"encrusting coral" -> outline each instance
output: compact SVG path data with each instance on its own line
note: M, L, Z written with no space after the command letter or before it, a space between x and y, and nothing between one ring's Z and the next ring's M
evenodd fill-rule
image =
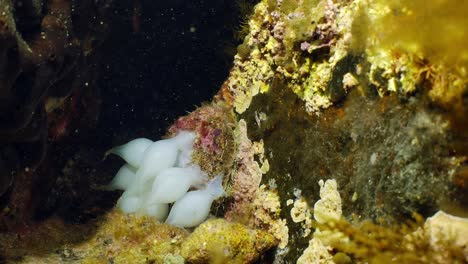
M320 200L314 204L314 216L315 220L319 223L325 223L330 220L339 220L342 216L342 207L340 194L339 194L336 180L328 180L324 183L321 179L319 182L320 190Z
M341 206L341 198L338 192L336 180L332 179L333 180L327 180L324 184L323 180L319 180L320 192L320 200L317 201L314 206L314 217L317 222L322 224L338 220L342 217ZM341 233L337 232L334 233L327 230L322 231L317 227L312 238L309 242L309 246L304 251L297 263L301 264L304 263L334 263L332 253L331 255L332 248L329 241L341 240L343 237Z

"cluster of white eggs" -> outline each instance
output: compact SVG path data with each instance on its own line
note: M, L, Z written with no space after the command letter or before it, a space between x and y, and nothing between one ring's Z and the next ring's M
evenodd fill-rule
M171 138L153 142L145 138L136 139L110 150L106 154L115 154L124 159L127 163L121 167L108 187L113 190L125 190L116 205L125 213L138 213L151 216L162 222L166 218L166 223L181 227L194 227L203 222L208 216L212 202L225 194L222 185L222 175L208 181L208 175L200 169L198 165L192 162L193 145L196 136L193 132L181 131ZM169 206L172 202L173 204L168 217ZM198 190L189 191L190 187Z

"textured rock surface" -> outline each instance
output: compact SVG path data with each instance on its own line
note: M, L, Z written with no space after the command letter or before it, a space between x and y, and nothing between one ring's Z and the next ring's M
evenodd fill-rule
M468 109L466 104L467 78L463 70L467 68L466 49L460 47L458 56L451 53L457 42L466 43L465 35L456 33L468 24L468 20L457 14L455 2L442 1L429 8L437 11L438 16L429 16L421 1L402 3L398 1L265 1L257 5L249 21L249 33L238 50L231 73L219 95L229 102L248 125L249 139L264 142L265 154L269 162L269 169L262 179L264 183L275 182L283 209L299 190L308 204L314 204L319 197L318 180L336 178L343 203L343 216L349 220L368 219L393 224L409 219L414 211L427 217L442 208L456 214L466 216L468 207L466 165L468 151L466 131ZM308 243L309 238L303 238L302 223L295 223L282 209L281 216L287 218L290 235L288 261L296 260ZM424 41L434 33L425 26L432 24L446 29L439 42ZM418 34L410 34L411 30L419 32L418 25L427 30ZM403 35L398 34L401 26Z
M177 121L170 132L186 127L204 132L198 144L203 150L198 158L211 173L227 171L226 187L230 197L215 207L214 213L236 223L220 219L206 221L182 242L176 240L161 251L150 252L140 247L152 244L141 234L130 239L120 237L116 243L127 243L121 261L162 258L170 262L182 261L182 257L193 262L219 261L250 262L258 258L260 253L273 246L279 245L273 256L275 263L293 263L302 255L301 261L308 262L312 258L345 263L351 260L382 263L394 258L402 262L416 260L427 263L437 259L466 260L461 247L443 239L439 247L431 247L429 237L412 233L429 216L442 209L454 215L466 217L468 209L468 143L467 132L468 116L467 37L459 31L468 25L467 17L459 12L467 5L443 0L426 7L425 0L406 3L401 1L263 0L257 5L248 21L248 33L238 50L230 75L215 98L215 105L206 105ZM318 181L335 179L333 197L341 197L341 204L328 202L328 208L337 209L335 216L326 220L317 213L316 222L310 219L314 211L307 206L316 204L320 193ZM131 233L139 218L133 218L123 224L123 228ZM167 234L161 241L169 240L168 230L162 227L154 236ZM98 251L114 252L104 243ZM143 227L155 227L160 225L144 223ZM406 223L417 214L415 222Z
M124 214L116 211L112 211L105 215L98 221L93 221L85 225L75 225L67 224L59 219L49 219L38 226L22 231L20 236L14 233L0 234L0 241L1 255L9 260L19 260L23 263L105 263L111 262L116 263L146 263L146 261L153 261L161 264L165 258L177 259L180 244L189 233L185 230L159 223L151 218Z
M241 224L228 222L222 219L212 219L205 222L201 225L191 234L184 241L181 246L181 250L180 254L191 263L251 263L257 259L265 251L273 246L277 243L272 235L265 231L255 230L247 228Z

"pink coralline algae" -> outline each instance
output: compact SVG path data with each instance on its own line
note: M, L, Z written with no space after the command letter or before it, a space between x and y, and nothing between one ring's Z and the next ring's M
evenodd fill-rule
M221 103L213 103L198 108L186 116L180 117L169 129L169 135L173 135L180 130L189 130L197 133L197 138L195 141L193 158L201 167L204 171L208 172L212 176L219 173L224 173L232 166L234 147L234 141L233 130L235 126L234 117L232 110L230 110Z
M212 128L205 126L201 128L200 133L200 146L206 151L213 153L220 153L221 149L217 141L219 137L220 137L222 132L221 129Z

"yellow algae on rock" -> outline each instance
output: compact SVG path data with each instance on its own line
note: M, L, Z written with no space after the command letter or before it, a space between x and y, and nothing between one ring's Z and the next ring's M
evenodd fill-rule
M444 246L448 241L452 241L453 245L462 249L465 257L465 261L468 261L468 219L454 216L448 214L442 211L439 211L433 216L427 219L424 225L424 230L429 240L431 245L435 251L444 252ZM442 253L438 261L442 262L445 258Z
M181 246L181 254L185 259L191 263L251 263L257 259L263 252L277 244L276 239L266 231L251 229L241 224L229 222L223 219L210 219L201 224L192 234L184 240Z
M259 3L249 21L250 30L244 41L240 46L239 52L234 61L234 66L228 79L228 89L232 93L234 107L238 113L243 113L249 106L254 96L261 92L268 92L272 82L275 78L287 81L287 86L300 98L304 101L309 112L316 112L331 105L342 98L346 94L345 90L332 87L336 82L342 82L345 73L353 70L354 55L349 54L350 39L354 12L358 5L353 2L351 4L320 0L292 1L265 1Z
M468 259L468 243L465 234L468 230L468 220L440 212L432 217L427 219L423 226L423 219L419 216L415 216L415 222L409 221L403 224L388 226L380 225L367 221L352 224L344 219L317 225L321 228L317 228L309 242L309 246L303 253L299 260L311 263L334 263L326 261L344 261L349 264L349 256L359 263L387 263L391 262L412 263L465 263Z
M452 65L462 62L468 62L468 34L465 30L468 26L468 18L465 11L468 10L468 3L464 1L439 0L428 2L424 0L403 1L395 0L378 0L371 2L374 10L380 10L381 16L376 17L373 21L370 31L378 40L378 45L388 48L396 48L413 53L420 54L435 62L442 62Z
M312 215L310 211L309 207L307 203L304 198L299 198L294 202L293 207L290 212L291 217L294 223L301 223L301 226L303 230L303 232L302 236L305 237L309 235L311 231L312 227L312 218L311 220Z
M333 230L326 230L322 231L318 227L313 234L313 238L309 241L309 245L298 260L298 263L334 263L333 256L330 252L334 249L332 245L340 244L344 244L348 242L348 239L342 232ZM323 224L338 221L341 219L342 212L341 203L341 198L337 190L337 185L336 180L330 179L325 182L322 180L319 181L320 189L320 200L315 203L314 208L314 217L319 224Z
M184 264L186 263L185 260L182 256L178 255L166 254L163 260L163 263L166 264Z
M309 241L309 245L302 254L297 261L297 264L307 264L311 263L322 264L334 264L333 257L329 252L333 248L324 246L320 240L315 238L314 238Z
M51 219L40 224L34 232L21 236L17 236L16 240L10 239L5 242L0 234L0 254L9 260L22 259L19 263L81 263L86 264L109 263L121 264L132 263L162 263L169 256L175 256L179 255L181 241L189 234L186 230L160 223L150 217L124 214L116 210L112 210L97 221L83 225L74 225Z
M229 80L231 94L246 103L235 107L248 115L259 112L267 112L269 120L260 126L259 118L255 117L259 129L251 132L258 138L263 136L269 150L277 156L290 155L291 159L270 158L270 173L266 176L280 181L280 194L291 191L291 182L300 179L302 184L310 182L300 177L294 177L284 181L278 180L277 171L296 170L287 166L295 163L289 161L301 160L300 166L311 160L322 165L320 159L300 159L287 151L281 152L272 150L289 150L289 145L276 143L280 139L296 139L287 142L300 149L296 142L304 142L302 132L304 122L292 123L291 113L305 105L308 113L318 113L336 103L343 102L335 108L323 111L326 118L310 117L325 127L324 132L342 134L343 138L332 138L329 142L339 141L338 146L350 141L350 147L337 147L338 158L323 157L331 163L319 172L321 177L332 174L338 181L350 175L349 184L342 193L355 203L351 206L345 205L345 211L358 217L376 219L383 214L388 214L385 221L407 217L414 210L427 209L423 203L435 197L432 193L426 197L418 194L420 184L414 192L408 183L425 177L412 177L422 171L430 177L433 171L424 165L417 167L413 161L406 163L406 157L402 158L379 153L379 162L399 164L399 169L391 168L391 177L383 170L375 173L377 181L393 184L375 184L362 174L368 171L365 165L356 166L357 154L353 146L365 150L376 143L357 139L357 132L350 130L352 141L347 138L348 127L358 130L364 122L374 123L377 117L359 113L353 105L360 101L370 112L391 113L393 108L396 117L388 123L389 116L378 116L386 121L378 128L382 131L380 143L397 137L404 129L395 130L388 124L400 122L398 116L424 109L440 111L440 105L451 107L463 105L464 95L468 90L467 68L463 60L466 47L456 48L458 43L464 43L467 35L464 30L466 18L457 10L453 21L447 21L454 6L466 7L466 4L440 0L425 9L426 1L373 0L329 1L306 0L302 1L286 0L262 0L249 22L250 30L242 45ZM313 236L324 245L337 244L357 239L338 230L322 228L320 224L331 224L343 220L339 193L322 181L321 190L329 195L321 195L322 199L315 204L314 216L320 227ZM378 245L370 250L368 244L352 241L347 246L363 259L373 254L378 255L387 249L397 251L401 249L387 247L388 241L396 242L393 230L385 230L382 226L377 235L392 237L375 241ZM419 144L416 137L413 147L403 148L394 147L395 153L426 158L417 151ZM305 223L302 203L291 201L296 205L290 212L294 222ZM243 83L269 84L265 95L261 95L249 106L253 96L259 94L259 85L238 86L235 79L240 76ZM419 35L420 30L415 21L421 18L428 19L432 27ZM399 207L377 192L398 192ZM367 229L367 224L351 228L343 224L339 224L344 231L357 232ZM357 178L362 186L355 190L360 195L358 199L348 193ZM458 55L444 58L444 44ZM450 43L437 40L429 41L439 36L443 39L459 39ZM264 71L260 74L250 68L261 64ZM346 163L341 170L333 170L334 162L341 164ZM446 133L438 133L434 138L445 140ZM287 100L294 102L283 108L278 107ZM320 137L320 133L309 132L305 136ZM359 233L358 239L374 239ZM287 98L283 96L290 90L295 94ZM418 130L418 136L424 137L427 132ZM337 132L337 123L346 128ZM292 241L299 239L294 229ZM368 194L361 189L370 186ZM429 10L433 10L436 16L430 16ZM286 132L282 134L277 132L283 128ZM436 158L443 158L437 154L431 154ZM403 20L410 24L407 29ZM398 31L405 31L400 37ZM348 120L358 120L353 124ZM296 138L291 133L300 134Z
M342 204L340 195L337 189L337 183L335 179L329 179L324 184L323 180L319 180L320 192L320 197L321 199L316 202L314 206L314 217L316 221L320 224L327 224L332 223L341 219L342 215ZM345 244L350 240L343 233L338 231L324 230L317 228L313 235L314 239L319 239L324 245L329 246L339 244Z
M159 223L150 217L123 214L117 211L112 211L106 217L95 236L90 240L76 246L73 251L83 253L83 263L100 263L112 261L114 263L146 263L150 261L157 263L163 263L164 259L173 254L178 255L180 245L183 240L189 233L185 230L165 224Z
M134 264L158 263L179 264L188 262L193 263L251 263L267 250L278 244L278 240L267 231L250 228L238 223L232 223L222 219L212 219L208 220L198 227L190 235L187 230L164 224L159 223L150 217L124 214L114 210L107 214L102 220L94 235L88 239L78 243L61 245L62 247L52 248L50 252L44 251L40 254L34 254L24 255L22 263L82 263L87 264L110 263L123 264L130 263ZM62 231L64 236L74 235ZM20 240L17 247L22 246Z
M268 190L265 185L261 185L257 192L256 198L253 203L254 207L254 225L259 228L265 229L276 238L279 242L278 247L283 249L287 246L289 238L289 230L286 224L286 220L280 218L281 207L280 204L279 197L276 191L272 190Z
M468 26L468 20L462 11L467 8L467 3L459 3L447 0L441 0L429 5L423 0L409 2L394 0L389 1L379 0L327 1L323 0L283 1L262 0L256 7L248 22L249 31L234 60L234 66L227 81L228 89L232 95L234 107L238 113L243 113L249 107L253 97L262 92L268 92L276 79L285 81L287 88L292 90L304 103L309 113L316 113L331 106L345 97L350 87L358 86L361 90L370 91L376 90L382 97L391 91L407 97L419 90L429 95L431 99L447 107L459 107L462 103L463 95L468 89L468 35L463 29ZM348 73L355 77L355 81L350 79ZM439 32L435 37L433 28ZM340 87L345 82L348 86Z
M265 92L269 90L269 85L275 73L273 55L281 50L281 39L275 39L272 33L266 26L272 24L274 20L270 13L266 4L262 2L255 7L254 13L249 21L249 35L246 36L244 43L239 46L239 52L234 61L234 66L230 73L227 83L228 89L233 95L233 103L234 107L238 113L243 113L249 106L253 97L261 91Z
M320 200L315 203L314 208L314 217L317 222L322 224L328 221L332 220L336 221L340 219L342 215L342 209L341 198L339 193L337 189L337 184L336 180L332 179L326 181L324 184L323 180L319 180L320 192Z
M468 4L462 1L454 1L444 0L428 3L422 0L410 1L402 1L392 0L388 1L378 0L367 3L368 15L368 24L359 26L368 28L364 37L367 42L366 54L372 66L370 77L372 79L383 78L379 81L394 79L398 88L404 93L413 92L424 82L430 97L436 102L450 108L459 106L464 94L468 89L468 77L467 73L468 65L468 35L464 30L468 25L468 19L464 10L468 9Z

